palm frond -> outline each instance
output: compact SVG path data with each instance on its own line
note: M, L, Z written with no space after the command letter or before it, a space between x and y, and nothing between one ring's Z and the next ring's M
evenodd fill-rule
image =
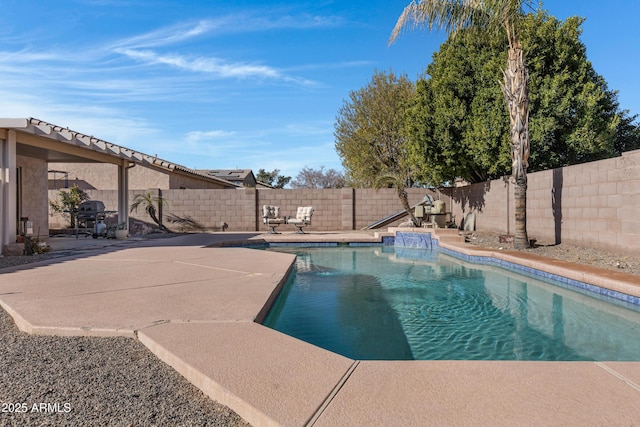
M398 174L389 173L387 174L383 174L376 177L373 183L373 188L378 189L392 187L398 188L399 187L403 188L406 184L406 178Z
M513 33L513 25L517 20L519 15L523 13L525 8L532 8L533 2L528 0L413 0L403 11L398 19L389 39L389 44L393 43L404 29L426 28L447 31L451 37L461 30L470 28L499 29L506 29L508 34Z

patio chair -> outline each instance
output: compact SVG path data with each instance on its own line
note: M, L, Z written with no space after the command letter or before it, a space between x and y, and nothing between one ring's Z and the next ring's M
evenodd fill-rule
M271 228L270 233L273 234L280 234L275 230L280 224L286 223L286 219L280 217L280 207L277 206L263 205L263 223Z
M287 223L295 225L298 229L297 233L301 234L305 234L302 228L311 224L311 219L314 211L313 207L307 206L309 207L298 207L297 210L296 217L291 217L287 219Z

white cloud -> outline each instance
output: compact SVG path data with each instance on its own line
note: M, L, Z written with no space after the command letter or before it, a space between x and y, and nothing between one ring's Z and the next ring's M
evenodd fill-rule
M19 65L28 64L32 64L33 62L54 61L63 61L67 58L59 53L47 52L39 52L26 49L14 52L6 51L0 52L1 64L3 67L18 69Z
M271 109L282 99L307 95L299 92L300 87L317 86L316 82L294 75L293 68L281 69L262 62L260 58L237 59L235 53L229 53L231 58L217 57L210 39L226 34L271 31L279 29L308 29L339 25L340 20L329 17L288 14L266 9L259 11L163 27L147 32L111 41L77 40L72 44L22 43L13 51L5 45L0 53L0 73L4 76L0 96L0 117L34 117L149 154L191 167L223 167L278 168L293 176L292 169L304 166L332 165L333 149L326 149L332 127L320 122L304 122L266 128L272 123L262 118L257 126L252 122L260 102L266 102ZM198 121L199 115L205 130L196 130ZM251 107L246 109L236 104L241 100ZM265 82L273 86L262 90ZM290 113L287 119L296 120Z
M307 137L330 136L333 130L333 124L328 122L313 122L309 123L305 122L306 123L300 123L288 124L282 129L282 133L298 137Z
M169 158L188 167L199 169L212 168L249 168L255 171L261 168L268 170L279 169L283 175L295 177L299 170L306 166L316 168L323 166L340 170L341 166L334 148L334 142L331 133L332 128L325 123L313 121L287 124L277 128L265 128L250 130L226 130L192 131L185 135L183 144L172 143L157 149L167 151Z
M336 27L344 24L344 20L336 16L322 16L307 14L293 15L271 8L268 9L231 14L213 18L163 27L146 33L126 38L116 42L109 47L110 50L127 49L137 49L166 46L185 42L189 40L211 34L215 35L241 33L251 33L283 29L298 29L303 30L308 29Z
M251 77L274 78L281 78L283 77L279 71L271 67L260 65L237 63L227 63L217 58L209 58L199 57L192 59L183 56L172 54L161 55L149 50L120 49L116 51L132 59L138 60L150 64L162 64L193 72L198 72L212 74L222 78L244 78Z
M216 26L213 21L202 20L195 23L189 23L165 27L146 33L120 40L111 45L109 49L113 50L126 49L136 49L165 46L174 44L184 42L190 39L202 36L208 33Z
M222 138L227 138L233 136L237 134L237 132L230 131L216 130L210 131L194 131L187 133L186 137L187 141L192 142L199 142L205 140L216 140Z
M323 16L308 14L291 15L281 10L270 10L266 11L260 11L243 15L230 15L225 21L230 25L226 26L221 25L219 29L225 29L234 32L253 32L284 29L298 29L303 30L310 29L339 27L345 23L341 17L335 16Z
M123 39L107 46L107 50L146 65L165 65L190 72L203 73L219 78L261 78L282 81L307 86L317 86L316 82L296 76L289 75L277 68L257 62L250 63L206 56L161 52L161 48L171 45L180 45L188 52L187 44L191 39L209 37L223 34L264 32L280 29L308 29L339 26L344 22L339 17L310 15L309 14L293 15L276 10L267 9L227 15L211 19L204 19L199 21L164 27L142 34Z

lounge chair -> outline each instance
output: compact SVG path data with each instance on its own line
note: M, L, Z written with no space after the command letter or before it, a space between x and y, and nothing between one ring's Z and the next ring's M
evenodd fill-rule
M263 205L263 223L271 228L270 233L273 234L280 234L275 230L280 224L286 223L286 219L280 217L280 208L277 206Z
M308 206L310 207L298 207L297 210L296 217L291 217L287 219L287 223L295 225L298 229L298 234L305 234L302 228L311 224L311 219L315 208Z

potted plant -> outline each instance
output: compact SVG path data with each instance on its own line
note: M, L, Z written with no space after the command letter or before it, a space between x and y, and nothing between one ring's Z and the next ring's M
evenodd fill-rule
M127 222L121 222L116 225L115 232L115 238L118 240L125 240L128 236L128 227Z

